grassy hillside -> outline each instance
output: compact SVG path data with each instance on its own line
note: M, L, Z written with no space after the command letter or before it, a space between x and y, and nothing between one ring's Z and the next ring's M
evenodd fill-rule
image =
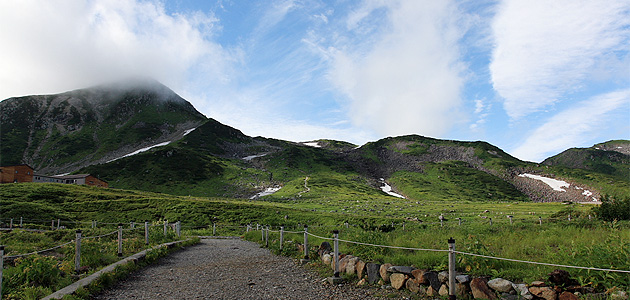
M32 166L37 171L44 174L57 174L72 171L95 162L112 159L153 143L158 143L182 135L184 131L203 123L207 119L189 103L164 86L154 81L144 81L125 85L117 84L73 91L61 94L41 96L30 96L8 99L0 102L0 109L2 134L0 136L0 165L8 165L26 163Z
M630 141L620 141L612 141L596 145L590 148L575 148L569 149L555 156L549 158L543 161L543 165L555 166L573 169L581 169L608 175L622 179L630 180L630 155L617 151L618 149L625 149L630 147Z

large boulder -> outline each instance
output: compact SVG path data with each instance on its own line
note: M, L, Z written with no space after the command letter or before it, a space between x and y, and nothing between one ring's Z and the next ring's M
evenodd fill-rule
M327 254L323 254L321 258L322 259L322 263L326 265L327 265L331 264L332 260L332 256L330 254L326 253Z
M353 256L351 255L346 255L348 256L344 256L341 260L340 258L339 265L339 272L346 272L346 267L349 261Z
M408 276L404 274L400 273L394 273L390 275L390 278L391 286L396 289L399 290L403 287L404 287L408 278Z
M366 264L364 261L360 260L356 262L356 271L357 277L361 279L362 278L366 275Z
M532 300L534 298L532 294L530 293L528 288L526 284L513 284L513 288L521 298L528 300Z
M508 293L513 290L513 283L507 280L500 278L496 278L489 281L487 282L488 286L496 291L503 293Z
M442 283L447 283L449 279L449 272L447 271L442 271L438 273L438 280Z
M482 277L478 277L473 279L470 283L470 287L474 298L479 299L496 300L497 298L496 294L488 287L487 283L487 279Z
M380 269L381 265L379 264L373 263L369 263L366 265L366 269L368 277L368 282L369 284L373 284L377 282L380 278Z
M579 300L579 298L574 294L570 292L566 291L564 291L559 295L558 300Z
M412 277L413 277L415 282L420 285L429 285L429 283L428 278L424 277L423 274L428 271L427 270L417 269L412 271Z
M560 286L564 286L577 285L578 283L576 280L572 279L568 271L559 269L555 270L549 274L549 282L553 283L555 285Z
M529 288L530 293L537 297L542 298L546 300L556 300L557 298L557 294L555 290L550 287L543 287L533 286Z
M387 272L392 273L400 273L404 274L408 276L413 276L412 272L415 270L416 270L416 268L407 266L392 266L387 269Z
M352 275L356 273L356 264L359 260L359 257L351 257L348 261L345 270L346 273Z
M392 265L393 264L386 263L380 266L379 274L384 281L385 282L389 282L389 278L390 276L388 272L387 271Z

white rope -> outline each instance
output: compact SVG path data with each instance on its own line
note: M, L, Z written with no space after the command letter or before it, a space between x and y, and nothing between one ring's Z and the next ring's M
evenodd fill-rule
M607 269L588 267L584 267L565 265L545 263L528 261L496 257L476 254L458 251L454 251L454 253L460 254L480 257L485 258L501 260L516 262L543 265L560 267L571 268L590 270L603 271L615 272L630 273L630 271L626 270L621 270Z
M294 232L296 231L286 231L285 229L284 233L287 233L300 234L304 233L304 231Z
M326 240L335 240L332 238L328 238L315 235L311 233L308 233L308 235L310 235L314 237Z
M346 240L338 239L338 241L343 242L356 244L361 245L378 247L387 248L397 249L410 250L424 251L443 252L447 252L450 250L434 249L429 249L415 248L405 247L393 246L381 245L365 243L358 242ZM308 234L321 239L330 240L335 240L332 238L327 238L314 235L315 234L308 233Z
M97 236L85 237L80 238L83 239L89 239L105 237L111 235L118 233L116 232L118 231L113 231L113 232Z
M10 259L22 257L32 255L41 253L56 249L72 243L76 241L73 240L69 242L64 244L63 244L47 249L33 252L24 254L9 256L5 256L4 259Z

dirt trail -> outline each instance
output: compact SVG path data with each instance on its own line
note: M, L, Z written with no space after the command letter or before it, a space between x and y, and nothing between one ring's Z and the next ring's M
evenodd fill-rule
M374 295L378 290L371 288L358 288L351 285L332 286L322 282L322 278L315 275L295 263L292 259L273 255L266 249L260 248L257 244L237 239L204 239L200 244L192 246L163 258L157 263L133 274L125 280L118 283L112 288L93 298L102 300L107 299L319 299L377 299Z

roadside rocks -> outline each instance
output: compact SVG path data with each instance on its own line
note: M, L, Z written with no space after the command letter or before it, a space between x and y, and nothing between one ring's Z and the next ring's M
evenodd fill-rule
M584 293L592 292L592 288L580 287L567 271L561 270L556 270L549 274L548 282L540 281L534 281L529 284L512 282L502 278L475 277L465 274L457 273L455 277L455 292L458 298L471 298L491 300L517 300L521 299L530 300L579 300L578 296ZM438 272L430 270L416 268L412 266L403 266L393 265L389 263L381 264L364 261L358 257L340 254L340 271L350 275L356 275L359 280L359 285L373 284L379 284L385 289L407 290L414 294L431 297L448 296L449 292L449 271L442 271ZM332 255L326 251L320 251L321 260L334 269L334 261L330 262ZM615 300L629 300L626 292L618 292L614 295ZM324 246L320 248L328 248Z

